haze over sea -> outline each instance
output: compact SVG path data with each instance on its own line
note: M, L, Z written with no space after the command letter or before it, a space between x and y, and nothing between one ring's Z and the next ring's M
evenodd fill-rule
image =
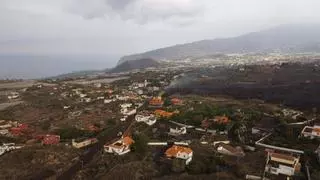
M34 79L48 77L73 72L85 70L101 70L115 66L116 63L120 56L94 55L36 55L14 54L0 54L0 79Z

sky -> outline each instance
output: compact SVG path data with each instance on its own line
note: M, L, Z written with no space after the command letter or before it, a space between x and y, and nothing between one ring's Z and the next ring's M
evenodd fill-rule
M0 53L5 54L19 53L23 54L44 55L48 54L61 55L65 54L106 55L119 56L142 52L167 46L200 40L236 36L249 32L257 31L282 24L320 22L320 0L0 0Z

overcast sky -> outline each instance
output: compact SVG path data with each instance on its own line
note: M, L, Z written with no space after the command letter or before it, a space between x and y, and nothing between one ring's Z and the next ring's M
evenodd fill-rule
M140 52L162 47L199 40L235 36L248 32L256 31L281 24L313 22L320 21L320 0L0 0L0 53L60 54L88 54L123 55Z

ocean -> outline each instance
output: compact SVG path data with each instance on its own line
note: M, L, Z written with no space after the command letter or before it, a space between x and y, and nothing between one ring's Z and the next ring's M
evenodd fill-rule
M0 79L36 79L53 76L73 72L85 70L101 70L114 67L116 64L120 56L96 55L38 55L8 54L2 55L0 53Z

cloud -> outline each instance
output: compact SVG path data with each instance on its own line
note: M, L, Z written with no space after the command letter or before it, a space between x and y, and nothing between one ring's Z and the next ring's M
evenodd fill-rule
M128 5L136 1L137 0L106 0L106 4L107 4L113 8L111 9L118 10L124 10L127 6Z
M236 36L249 32L257 31L282 24L316 22L320 22L320 14L318 8L320 4L319 0L234 0L0 0L0 53L11 52L9 53L20 52L46 54L80 53L87 54L130 54L167 46L200 40Z
M123 20L128 21L132 21L138 24L144 24L153 23L156 21L168 21L168 23L176 22L177 25L183 25L190 24L197 18L201 15L204 9L205 5L205 1L199 2L192 0L73 0L67 8L69 12L74 13L81 16L86 19L107 18L114 18L119 17Z

